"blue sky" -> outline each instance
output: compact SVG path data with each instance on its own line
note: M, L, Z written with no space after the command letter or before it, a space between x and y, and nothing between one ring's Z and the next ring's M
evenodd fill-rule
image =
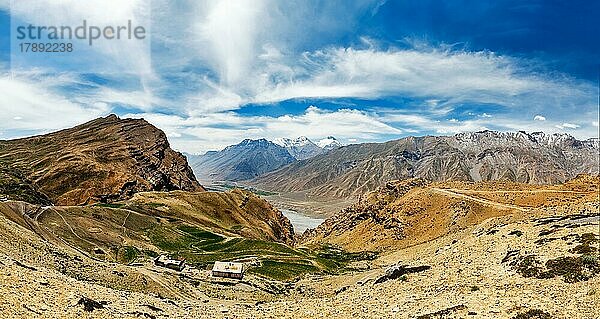
M600 2L596 1L281 1L197 1L133 0L129 2L152 10L151 35L151 52L128 50L113 54L99 51L90 64L75 69L11 68L10 60L11 18L40 24L44 17L23 9L10 11L9 0L0 0L0 95L0 139L32 135L68 127L111 112L123 117L143 117L167 132L174 149L198 153L236 143L245 138L269 138L307 136L315 141L333 134L344 143L384 141L410 135L443 135L487 129L506 131L520 130L570 134L582 138L598 137L598 84L600 53L600 28L596 20L600 13ZM110 16L126 20L140 13L136 9L124 8L121 1L103 0L97 7L74 0L23 0L44 4L44 16L62 16L67 10L73 22L83 18L101 23L108 7L122 9ZM125 63L135 71L125 73L99 68L99 60Z

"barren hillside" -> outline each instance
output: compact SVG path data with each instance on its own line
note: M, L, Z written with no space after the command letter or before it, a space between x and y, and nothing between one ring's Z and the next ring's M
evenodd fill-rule
M185 190L190 191L203 190L196 180L184 156L172 150L163 132L142 119L120 119L113 115L71 128L44 135L0 142L0 194L13 199L46 204L49 200L58 205L75 205L128 198L136 192L156 190Z
M303 237L304 244L319 243L328 243L337 244L349 250L392 250L426 242L480 223L489 218L503 216L528 215L532 209L581 203L598 200L598 192L599 178L586 175L582 175L564 184L547 186L508 182L442 182L430 183L420 179L389 182L384 186L363 196L356 204L340 211L315 229L306 232Z

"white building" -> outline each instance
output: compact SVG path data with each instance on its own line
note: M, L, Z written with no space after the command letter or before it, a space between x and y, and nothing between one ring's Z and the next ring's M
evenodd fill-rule
M244 263L228 262L215 262L212 271L212 276L215 277L231 278L238 279L242 279L244 271Z

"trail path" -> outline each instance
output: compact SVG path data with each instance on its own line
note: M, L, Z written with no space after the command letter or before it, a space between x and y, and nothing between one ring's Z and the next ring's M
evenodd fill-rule
M594 193L592 192L575 191L567 190L553 190L549 189L531 190L474 190L454 189L444 189L449 191L461 193L463 192L474 193L508 193L561 193L584 194Z
M449 189L433 188L429 188L433 191L445 195L458 198L463 198L481 203L482 204L502 209L507 209L518 210L524 212L528 211L530 209L519 206L508 204L500 203L489 200L468 195L457 192L454 190Z

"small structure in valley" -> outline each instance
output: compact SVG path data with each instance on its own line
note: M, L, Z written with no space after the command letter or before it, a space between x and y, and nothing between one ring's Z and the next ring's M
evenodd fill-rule
M215 263L212 269L212 276L215 277L229 278L238 279L242 279L244 271L244 264L235 262L215 262Z
M154 261L157 266L165 267L171 269L178 271L182 271L185 267L185 259L172 259L168 257L169 256L163 254L163 255L158 256Z

